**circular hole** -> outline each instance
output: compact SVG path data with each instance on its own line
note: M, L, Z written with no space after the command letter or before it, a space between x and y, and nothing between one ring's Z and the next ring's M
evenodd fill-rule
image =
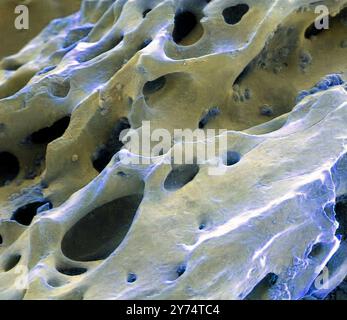
M0 233L0 245L4 244L3 243L3 239Z
M21 255L13 255L9 257L7 261L3 267L4 271L7 272L13 269L19 262L21 258Z
M194 164L187 164L185 165L181 165L174 168L172 170L169 174L165 180L164 184L164 188L168 191L175 191L183 187L193 180L197 174L198 174L200 169L198 165Z
M51 203L46 201L37 201L39 202L30 203L23 206L17 209L13 214L11 218L11 220L16 221L20 224L22 225L29 226L31 223L34 217L37 215L38 211L41 212L39 209L43 209L45 208L49 210L53 207Z
M148 81L144 86L143 91L144 96L153 94L156 92L160 90L165 86L166 82L166 78L167 77L163 76L152 81Z
M0 152L0 187L5 185L16 178L19 172L20 168L18 159L15 156L8 152Z
M61 248L64 255L68 258L75 261L94 261L106 259L111 253L115 251L125 238L132 224L143 197L144 183L141 183L139 194L129 195L112 201L94 209L81 219L67 231L61 243Z
M206 229L206 224L205 223L201 223L199 226L199 230L202 230Z
M189 11L184 11L176 14L174 24L173 39L175 43L179 43L191 33L197 25L198 23L196 16L191 12Z
M317 243L313 245L311 250L308 256L311 259L313 259L320 256L324 251L324 244L322 243Z
M224 161L224 164L227 166L232 166L236 164L240 161L241 157L239 153L234 151L228 151L226 154Z
M128 275L127 282L129 283L133 283L137 281L137 275L133 273L129 273Z
M185 273L187 268L185 264L183 264L178 267L176 272L177 272L178 277L180 277Z
M229 7L223 10L223 16L226 23L229 24L234 25L240 22L243 17L249 10L249 6L246 4L237 4L239 5Z

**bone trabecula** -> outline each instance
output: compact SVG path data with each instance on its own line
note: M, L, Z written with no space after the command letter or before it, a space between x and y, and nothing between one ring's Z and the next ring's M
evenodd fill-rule
M346 228L347 198L347 93L346 89L347 53L347 0L327 0L318 2L329 9L329 29L317 30L314 26L317 2L313 0L180 0L121 0L91 1L83 0L79 12L54 20L16 54L3 58L0 64L0 299L318 299L344 297L343 281L347 274ZM165 130L173 137L168 148L149 153L144 149L134 152L136 145L133 139L119 140L124 129L130 129L129 137L141 135L140 145L156 130ZM194 157L194 163L176 164L171 161L174 151L185 150L186 146L211 145L217 141L221 153L205 158ZM199 129L206 131L213 129L220 133L203 141L177 139L175 129ZM221 174L214 174L218 160ZM218 143L222 135L228 144Z

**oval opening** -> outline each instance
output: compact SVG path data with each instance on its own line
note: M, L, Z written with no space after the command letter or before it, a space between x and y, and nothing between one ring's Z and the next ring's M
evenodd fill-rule
M29 226L34 218L40 210L38 210L44 206L45 206L48 210L52 208L52 204L50 202L44 201L39 201L31 203L30 203L23 206L17 209L13 214L11 218L11 220L15 221L22 225Z
M129 283L133 283L137 281L137 275L133 273L129 273L128 275L127 282Z
M240 22L243 17L249 10L249 6L246 4L237 4L239 5L229 7L223 10L223 16L226 23L229 24L234 25Z
M165 86L166 82L166 78L167 77L163 76L151 81L146 82L143 88L143 92L144 96L150 95L160 90Z
M184 165L180 165L172 169L172 170L167 177L164 183L164 188L169 191L175 191L183 187L187 184L192 181L199 172L200 167L196 164L186 164Z
M117 199L93 210L75 224L64 236L61 247L64 255L70 259L77 261L95 261L105 259L120 245L130 228L138 208L143 198L143 194L136 194Z
M19 262L21 258L21 255L16 255L18 254L10 256L6 262L3 267L4 271L7 272L13 269Z
M198 24L198 21L196 16L192 12L188 11L184 11L176 14L174 22L173 38L174 42L178 44L182 42L195 28Z

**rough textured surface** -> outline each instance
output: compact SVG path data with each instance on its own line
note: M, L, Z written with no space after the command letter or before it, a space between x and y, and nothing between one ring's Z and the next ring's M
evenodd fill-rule
M2 60L0 76L0 299L294 299L323 299L342 282L347 273L344 223L347 165L346 147L347 129L346 55L347 1L321 1L330 8L331 28L318 34L309 31L316 17L314 0L249 0L241 2L230 0L196 1L112 0L106 1L83 1L80 13L55 21L18 53ZM143 120L151 121L151 129L203 128L227 129L228 148L224 150L228 165L223 176L210 176L211 159L200 159L203 164L177 167L166 164L171 157L169 150L156 154L156 163L149 165L127 165L122 159L150 156L145 152L140 155L130 154L131 143L114 156L123 146L117 141L121 129L128 128L141 132ZM327 265L330 280L323 287L316 287L317 278ZM29 283L25 289L18 286L19 270L27 270ZM174 139L171 151L185 146Z

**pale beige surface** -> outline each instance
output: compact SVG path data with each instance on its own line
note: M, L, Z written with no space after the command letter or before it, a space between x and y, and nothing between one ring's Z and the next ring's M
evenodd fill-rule
M237 25L226 24L222 14L223 8L240 3L232 0L218 0L196 6L194 1L134 1L118 0L85 2L79 15L55 22L17 54L3 60L0 65L0 149L16 156L20 163L20 172L16 178L0 188L0 234L3 240L0 250L0 299L126 299L130 298L243 299L270 272L280 276L276 286L261 291L261 298L297 299L313 281L337 247L336 224L327 218L324 209L335 197L347 193L346 185L337 182L345 173L335 176L332 169L346 153L347 92L341 85L309 97L296 106L295 98L301 90L308 89L328 73L339 73L345 78L347 50L340 45L346 39L345 12L346 1L324 1L335 18L329 30L310 39L304 37L305 30L315 21L313 0L286 1L248 0L250 9ZM205 128L228 129L229 148L240 153L243 159L235 166L228 168L223 176L208 176L209 161L204 162L194 180L175 192L165 189L165 181L172 168L163 161L171 155L165 153L156 165L126 166L119 161L126 151L115 157L101 175L93 166L93 159L102 145L106 144L116 123L126 116L132 128L141 131L142 120L150 120L153 129L197 128L202 115L212 107L219 107L220 113ZM175 13L182 6L193 11L202 23L182 42L177 45L172 39ZM29 227L10 220L14 211L27 203L49 199L55 208L37 215ZM71 116L70 124L62 136L48 144L33 145L27 138L33 133L52 124L66 116ZM29 271L29 285L26 289L16 287L19 266ZM324 241L324 248L315 259L307 258L307 252L318 241ZM152 92L145 89L147 83L164 76L167 81ZM136 273L138 280L131 284L127 283L128 273ZM177 271L182 264L187 265L187 271L179 278ZM273 114L265 115L260 112L265 105L272 108ZM66 270L76 274L76 268L86 268L86 273L70 276ZM239 81L235 81L247 66L250 71ZM143 19L143 12L150 7L152 11ZM206 230L199 230L200 224L206 224ZM142 46L150 38L151 44Z

